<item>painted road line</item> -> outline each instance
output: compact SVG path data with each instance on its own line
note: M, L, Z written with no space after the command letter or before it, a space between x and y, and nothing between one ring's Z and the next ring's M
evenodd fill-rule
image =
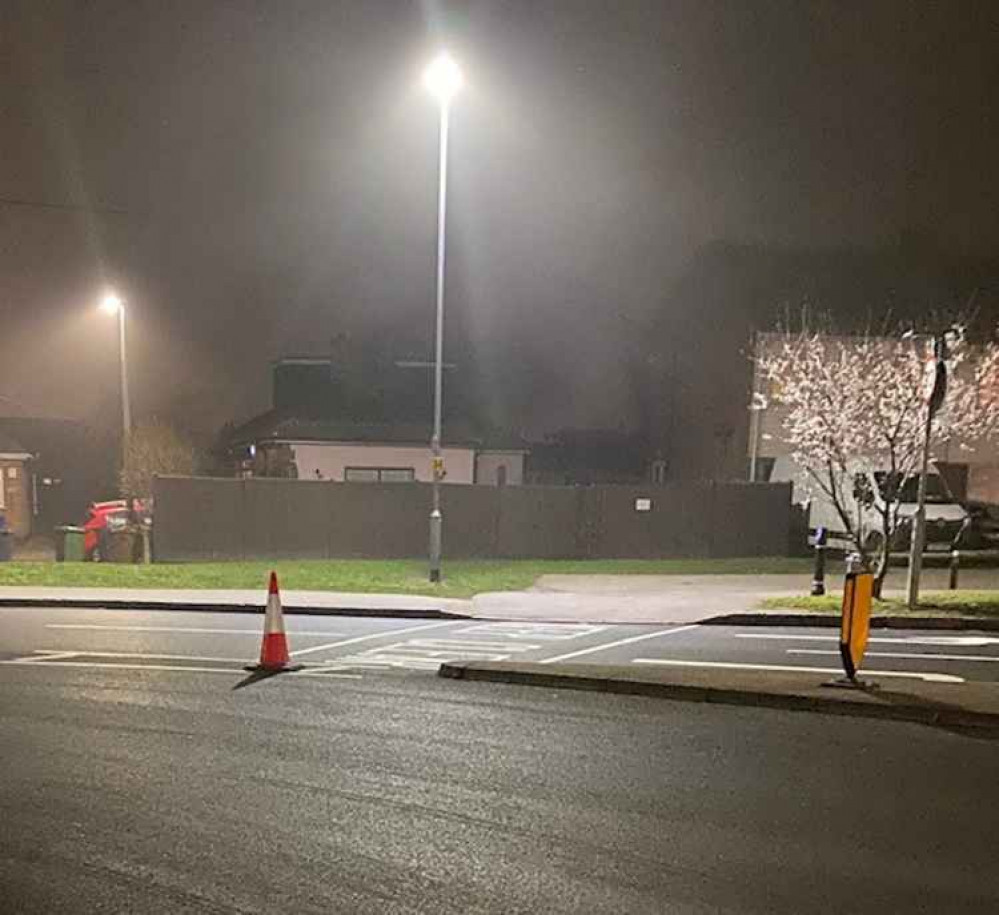
M541 660L540 663L545 664L556 663L597 652L658 637L680 633L698 628L696 624L654 632L622 639L554 657Z
M15 661L0 661L0 665L17 666L42 666L50 668L115 669L151 671L190 672L225 674L230 676L242 672L231 668L211 667L202 667L186 665L165 665L93 662L83 661L61 661L50 664L43 660L20 659ZM329 678L362 679L360 675L320 672L311 673L306 671L288 671L285 675L296 676L316 676Z
M126 625L80 624L46 624L46 628L53 629L99 631L187 633L200 634L234 634L260 637L261 631L259 627L252 629L238 628L216 628ZM336 637L344 634L331 630L297 630L288 628L288 635Z
M400 644L410 645L418 647L451 649L456 648L463 650L494 650L499 649L517 652L535 650L543 647L537 644L518 642L505 642L482 640L450 639L412 639Z
M473 633L486 636L495 635L507 638L533 638L543 640L568 640L596 634L609 628L605 625L583 624L562 624L507 622L493 622L479 624L459 630L459 634Z
M454 639L413 639L385 646L376 647L362 653L333 659L326 662L329 666L344 667L392 667L417 669L436 668L443 662L458 660L503 661L508 659L512 653L534 650L541 646L529 643L473 641Z
M290 652L290 656L296 657L302 655L340 647L379 638L392 637L411 632L420 631L426 631L432 629L446 627L452 627L456 625L455 620L442 623L423 624L401 629L393 629L312 647Z
M76 651L62 651L47 649L37 649L34 653L43 656L39 658L26 657L25 660L52 661L77 657L80 653Z
M916 636L907 638L895 637L871 637L869 643L915 645L925 645L947 647L984 647L994 644L999 644L999 638L975 636ZM745 639L819 641L828 641L835 642L839 640L839 635L807 635L776 633L772 634L750 633L736 633L734 637Z
M206 656L199 656L168 654L90 650L83 651L78 650L67 654L77 657L93 657L131 659L138 659L145 658L157 660L199 661L244 664L248 662L245 657L241 658ZM32 659L28 656L26 660L50 661L54 658L51 652L40 648L36 653L44 653L46 658Z
M754 664L730 662L718 662L665 659L638 658L631 662L637 664L700 668L805 673L832 674L842 677L843 673L841 668L823 668L787 665ZM864 670L863 674L869 676L894 677L923 680L927 682L948 683L966 683L964 678L947 674L918 672Z
M895 658L919 660L929 659L934 660L965 661L979 661L999 663L999 657L979 655L963 655L932 653L927 652L923 653L874 652L867 651L865 657ZM840 652L817 649L788 649L787 654L832 655L838 656Z

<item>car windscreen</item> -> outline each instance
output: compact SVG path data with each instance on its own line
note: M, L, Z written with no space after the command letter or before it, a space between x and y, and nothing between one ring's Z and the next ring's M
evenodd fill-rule
M939 504L950 503L954 501L941 476L935 473L928 473L926 483L926 503L931 504ZM900 477L899 473L876 472L874 476L879 488L880 494L886 501L893 500L895 491L899 488ZM907 477L901 484L901 489L898 498L901 503L916 503L918 498L919 475Z

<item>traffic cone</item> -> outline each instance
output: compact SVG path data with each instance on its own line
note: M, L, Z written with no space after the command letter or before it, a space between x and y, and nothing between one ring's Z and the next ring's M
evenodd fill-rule
M259 666L259 670L278 671L286 669L290 659L287 639L284 627L281 602L276 573L272 571L270 577Z

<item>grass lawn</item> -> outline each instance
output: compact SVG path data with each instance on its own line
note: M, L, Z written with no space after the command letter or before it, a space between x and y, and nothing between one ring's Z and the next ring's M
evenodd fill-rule
M903 598L891 598L875 601L872 610L872 615L944 616L992 618L999 618L999 591L959 591L926 592L922 594L918 610L910 612ZM788 610L840 615L841 609L841 595L832 594L820 597L800 596L766 598L760 604L765 610Z
M276 569L283 589L430 595L462 598L489 591L523 590L530 587L541 574L755 574L808 572L809 560L775 557L746 559L597 560L587 561L563 560L468 560L444 561L444 583L432 586L426 579L427 563L419 560L336 560L162 564L142 566L95 563L15 562L0 564L0 586L76 587L265 589L269 570Z

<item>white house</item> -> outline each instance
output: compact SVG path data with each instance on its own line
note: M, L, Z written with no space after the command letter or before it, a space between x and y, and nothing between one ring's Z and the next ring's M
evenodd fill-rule
M293 418L275 421L267 428L236 430L243 440L236 445L244 454L243 470L246 474L353 482L431 482L433 478L433 456L424 427L341 424ZM467 430L455 429L450 437L446 428L442 450L446 483L497 485L519 485L523 483L526 448L517 442L493 442L472 436Z

